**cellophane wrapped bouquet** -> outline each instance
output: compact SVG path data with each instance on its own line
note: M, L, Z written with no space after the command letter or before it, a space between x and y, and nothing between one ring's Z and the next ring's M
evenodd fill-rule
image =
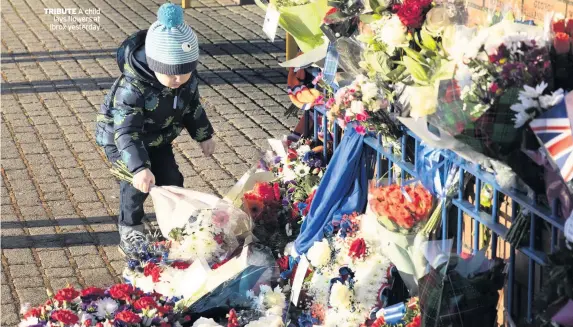
M416 281L424 274L427 264L422 251L423 245L428 239L430 232L429 226L435 227L435 222L438 218L431 214L433 207L433 199L429 191L419 184L378 186L377 182L373 181L370 185L366 213L362 221L362 227L368 240L377 244L385 255L396 265L411 293L416 294Z

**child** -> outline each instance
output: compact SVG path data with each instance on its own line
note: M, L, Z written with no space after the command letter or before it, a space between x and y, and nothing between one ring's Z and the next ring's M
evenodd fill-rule
M138 241L144 239L142 220L144 216L143 204L148 194L151 184L183 186L183 177L176 164L171 143L179 135L184 127L195 141L199 142L204 155L209 156L213 154L215 145L212 136L214 131L200 102L196 69L199 53L198 41L193 31L184 21L182 7L167 2L158 9L158 19L149 29L137 32L124 41L117 52L117 62L123 74L115 82L105 98L97 118L96 139L98 145L103 146L110 162L123 161L134 175L132 184L120 182L120 212L118 222L120 237L120 250L125 254Z

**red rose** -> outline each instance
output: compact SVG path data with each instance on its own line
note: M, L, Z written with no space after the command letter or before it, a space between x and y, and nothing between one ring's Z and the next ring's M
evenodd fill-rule
M365 242L363 238L359 238L355 240L354 240L351 245L349 250L349 254L348 255L353 258L361 258L365 255L367 251L367 247Z
M40 317L42 310L41 308L35 307L37 308L32 308L25 313L24 315L24 319L26 319L32 317L36 317L36 318Z
M77 298L77 297L81 294L72 287L68 287L63 289L62 289L57 292L54 297L57 301L63 302L64 301L69 302Z
M293 161L291 160L296 160L298 158L298 154L297 154L296 150L292 149L288 149L287 159Z
M277 259L277 263L281 272L284 271L288 270L289 266L289 257L287 256L282 256L281 258Z
M109 294L110 292L111 297L117 300L127 300L131 298L131 294L135 291L132 285L126 284L116 284L109 289Z
M51 317L55 320L61 322L65 325L72 325L76 324L79 320L79 317L71 311L69 310L58 310L53 312Z
M161 268L152 262L149 262L144 268L144 276L151 276L154 283L156 283L160 281L161 273L162 272Z
M151 297L147 296L139 299L134 302L134 307L139 310L147 310L157 308L157 302Z
M125 310L127 311L122 311L118 313L115 315L115 319L123 322L127 324L136 324L140 322L141 322L141 317L137 314L131 311Z
M177 269L183 270L188 268L190 265L190 263L180 261L176 261L171 264L171 266Z
M565 21L562 19L552 23L553 32L556 33L563 33L567 30L566 29Z
M557 54L565 54L569 53L571 45L571 43L569 35L563 32L558 32L555 36L553 45Z
M83 297L96 296L103 296L105 292L103 289L95 287L89 287L85 289L84 288L81 292L81 296Z
M423 16L424 12L424 3L417 1L406 1L400 8L397 14L402 23L407 27L412 28L421 28L424 18Z
M394 4L393 6L392 4L391 11L392 13L396 13L400 10L401 6L400 4Z
M92 320L90 319L88 319L84 321L83 325L86 327L90 327L92 324Z
M158 306L157 309L160 314L164 315L170 313L173 309L173 307L168 305L164 305L166 306Z
M103 327L103 323L99 322L97 323L96 323L95 327Z
M565 31L568 34L573 37L573 19L568 19L566 24Z

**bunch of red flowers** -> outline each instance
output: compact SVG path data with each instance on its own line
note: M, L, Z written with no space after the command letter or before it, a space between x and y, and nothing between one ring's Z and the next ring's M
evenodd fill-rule
M552 25L552 29L555 35L553 45L555 50L557 54L566 54L570 52L571 48L571 44L573 41L573 19L569 19L566 21L563 19L555 21Z
M406 27L415 29L419 28L423 25L425 18L426 13L428 12L432 4L432 0L406 0L400 5L395 5L393 9L396 13L401 21Z
M370 191L370 197L369 202L370 208L378 217L383 222L386 227L395 226L400 230L409 232L415 227L426 221L432 208L432 195L421 185L401 187L397 185L389 185L391 186L373 187ZM390 224L385 223L390 221Z
M246 192L243 196L245 209L252 219L256 220L275 221L277 220L277 213L281 206L281 191L279 183L270 183L264 182L262 183L256 183L252 191Z

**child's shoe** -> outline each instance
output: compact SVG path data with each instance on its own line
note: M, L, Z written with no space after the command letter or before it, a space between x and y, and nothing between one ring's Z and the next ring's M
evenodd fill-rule
M132 226L118 225L120 236L120 241L119 248L119 252L125 256L134 250L137 244L143 242L146 238L144 232L144 226L140 225Z

